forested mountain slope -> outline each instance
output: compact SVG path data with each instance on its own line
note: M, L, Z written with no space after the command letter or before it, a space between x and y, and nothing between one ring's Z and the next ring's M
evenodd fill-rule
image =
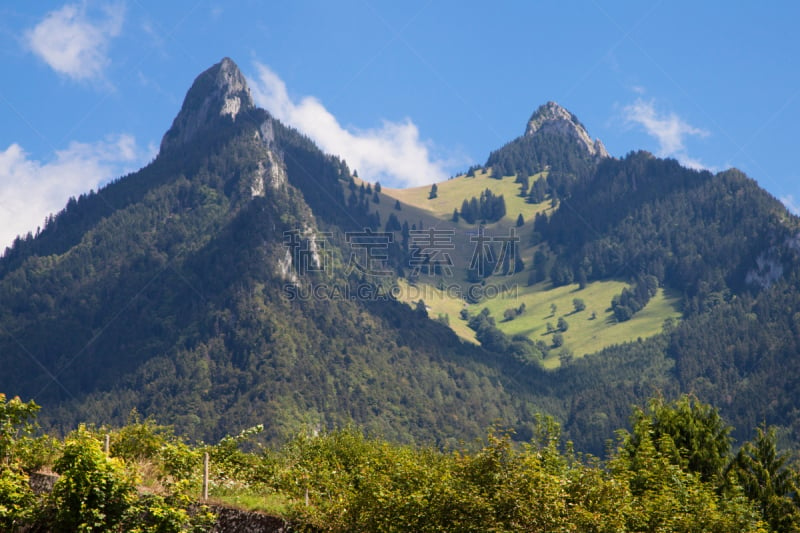
M736 428L752 428L762 421L783 426L782 437L800 443L800 319L798 219L740 171L698 172L639 151L620 159L610 157L572 114L551 102L534 112L523 135L491 154L486 164L457 179L481 180L474 214L469 199L455 198L456 211L467 205L467 218L435 199L435 191L397 193L355 180L344 160L322 152L308 139L254 106L243 76L228 58L198 77L161 145L158 157L145 168L68 203L38 235L19 238L0 260L0 391L44 404L46 426L70 430L80 420L121 423L133 407L194 438L211 439L263 422L268 440L283 440L296 432L355 425L391 440L435 442L443 446L480 436L493 421L516 430L516 439L530 439L537 412L553 414L579 449L601 454L614 429L624 426L631 406L659 391L667 396L689 391L715 404ZM454 300L454 312L439 322L420 301L411 306L394 300L395 288L401 283L450 282L469 288L507 279L521 287L521 298L567 289L578 301L591 283L626 288L599 303L595 328L612 328L646 314L648 302L670 292L680 317L636 340L636 333L580 359L556 343L556 334L570 335L566 326L545 333L533 327L511 336L501 318L479 311L493 302ZM455 243L468 243L480 228L519 229L521 253L483 272L463 266L447 280L434 268L417 277L410 261L421 256L410 244L410 231L422 230L423 224L452 229ZM574 309L535 310L539 321L576 321L596 320ZM508 323L519 326L532 311L509 299ZM482 346L462 341L446 324L462 321ZM529 219L504 211L506 204L531 210ZM511 183L520 196L500 200ZM383 234L378 250L363 243Z

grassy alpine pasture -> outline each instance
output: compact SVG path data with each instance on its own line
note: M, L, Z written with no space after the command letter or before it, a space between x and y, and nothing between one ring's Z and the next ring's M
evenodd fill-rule
M478 224L468 224L462 218L457 222L452 221L453 209L460 209L463 201L478 196L489 187L495 195L503 195L506 206L506 217L494 223L486 224L484 228L486 236L507 236L512 229L518 237L522 258L530 266L535 248L530 244L534 216L540 212L550 212L552 208L549 201L536 204L528 204L525 198L519 196L520 186L515 180L515 176L507 176L500 180L489 177L491 171L477 170L474 177L461 175L437 184L438 190L437 198L429 199L431 185L405 189L382 188L379 204L371 203L371 209L378 212L384 225L393 213L401 223L406 222L412 227L452 231L452 249L446 251L453 261L452 277L447 280L466 288L467 271L476 244L469 239L478 228ZM526 223L517 229L516 222L521 213ZM422 280L434 285L437 279L423 275ZM547 177L545 172L531 177L530 182ZM400 231L395 231L395 240L401 240ZM400 202L401 210L395 209L396 200Z
M400 299L412 305L421 299L425 302L430 318L446 317L451 329L466 341L476 343L475 334L460 317L461 309L467 309L471 316L488 308L498 327L505 333L511 335L523 334L535 341L542 340L552 345L553 332L548 333L548 324L557 329L558 319L562 317L568 322L568 330L562 333L564 340L563 348L552 350L544 363L545 368L557 368L560 364L559 354L565 349L577 357L598 351L609 346L654 335L661 332L665 319L679 319L678 298L660 289L644 309L627 322L617 323L610 308L611 299L628 285L619 281L602 281L590 283L581 291L576 284L554 288L548 281L528 287L522 282L516 282L512 277L504 282L488 283L484 290L487 296L479 303L470 305L452 294L425 283L410 284L402 280L400 286ZM505 309L519 308L524 302L525 310L509 322L503 319ZM587 308L577 313L572 302L576 297L583 300ZM552 305L556 305L556 313L552 313Z
M570 327L563 333L564 346L551 351L544 363L545 368L557 368L560 364L559 355L566 350L578 358L618 343L649 337L662 331L665 319L679 319L678 298L661 290L643 309L627 322L617 323L610 308L612 298L628 285L622 281L609 280L590 283L581 291L577 285L555 287L548 281L527 287L528 270L536 247L530 244L534 216L540 212L550 213L553 209L549 200L538 204L529 204L519 194L520 186L512 175L499 179L490 178L491 170L477 170L474 177L460 175L437 184L437 198L429 198L431 185L402 189L382 188L378 203L370 203L385 224L391 214L412 226L452 231L452 248L442 251L451 257L453 265L451 276L420 275L416 283L400 280L400 299L412 305L423 299L431 319L446 318L452 330L466 341L476 343L475 334L459 316L464 308L472 315L488 308L498 327L508 335L522 334L535 341L543 341L552 344L553 332L548 332L548 324L557 329L558 319L563 317ZM495 195L503 195L506 206L506 217L485 227L486 236L508 235L511 228L517 233L526 270L510 276L491 276L483 287L475 287L482 296L480 303L468 304L465 297L471 286L466 280L468 267L476 244L469 239L477 228L477 224L468 224L462 219L452 222L453 209L460 209L463 200L478 196L489 187ZM505 310L519 308L524 303L525 310L511 320L504 320ZM582 311L576 312L572 303L575 298L583 299L587 307ZM530 181L547 178L544 172L530 177ZM516 222L520 213L526 222L517 229ZM401 238L399 230L394 236L398 242ZM556 306L555 315L551 311L551 304ZM401 208L395 209L398 200Z

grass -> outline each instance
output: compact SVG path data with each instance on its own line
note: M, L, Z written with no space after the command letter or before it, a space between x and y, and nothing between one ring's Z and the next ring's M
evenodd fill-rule
M481 170L476 172L474 177L458 176L443 182L437 183L438 190L437 198L429 200L430 185L405 189L383 189L382 193L399 200L403 203L419 207L441 220L450 221L454 209L460 209L464 199L469 199L473 197L480 197L481 192L489 187L494 194L503 194L506 205L507 214L505 218L506 222L514 223L521 212L527 221L529 214L531 219L536 212L544 208L542 204L528 204L523 197L519 197L520 185L514 182L516 176L509 176L499 180L490 177L488 172ZM531 177L530 182L546 177L546 173L541 173Z
M235 508L241 510L262 512L268 514L282 516L288 513L292 500L282 494L274 492L259 492L252 489L244 490L243 489L226 491L219 489L209 496L209 502Z
M467 271L475 245L470 239L471 234L478 229L478 224L468 224L464 221L452 222L453 209L460 209L464 199L477 197L488 187L496 194L502 194L505 200L507 215L499 221L485 226L486 236L508 235L512 227L518 236L523 260L530 265L535 248L530 245L534 218L537 212L548 212L552 210L549 201L538 204L529 204L519 195L520 185L514 182L515 176L506 177L501 180L490 178L487 172L477 171L475 177L470 178L462 175L438 184L438 197L429 201L430 186L401 189L382 188L380 204L370 203L371 209L378 212L384 224L392 213L402 222L408 222L409 227L413 226L453 231L452 238L453 249L447 252L451 257L454 265L452 280L466 290L467 284L462 281L466 279ZM437 279L423 275L422 280L434 286ZM516 222L521 213L526 223L517 229ZM535 175L532 179L544 179L545 173ZM401 204L401 210L396 210L394 206L398 199ZM395 232L395 239L400 240L400 232Z
M665 319L680 319L679 297L659 290L646 307L627 322L617 323L610 308L611 299L628 285L620 281L602 281L590 283L581 291L576 284L554 288L549 282L527 287L515 280L515 276L503 281L490 283L486 299L478 304L469 305L454 296L422 282L413 287L406 282L401 283L400 299L412 304L423 298L432 318L447 314L451 329L466 341L477 343L474 333L459 316L462 308L466 308L471 315L479 313L483 308L488 308L498 327L509 335L522 334L535 341L540 340L552 344L552 334L547 332L548 322L555 328L560 317L567 321L569 328L564 334L564 347L577 357L596 352L608 346L651 336L661 332ZM557 368L560 363L558 356L562 349L554 349L544 363L545 368ZM518 308L525 303L524 313L509 321L502 320L505 309ZM576 297L584 300L587 309L575 313L573 301ZM551 304L557 307L554 315L551 310Z
M428 308L429 317L434 319L440 316L448 316L450 328L464 340L477 344L474 331L467 327L466 322L458 318L462 309L468 307L464 300L440 290L426 283L410 284L406 279L400 279L398 283L400 288L398 298L412 306L422 298Z
M554 288L548 281L527 287L528 269L515 275L489 278L487 286L491 292L478 304L467 305L464 297L471 285L465 281L475 245L470 239L470 233L478 226L452 220L453 209L460 209L463 200L478 196L487 188L504 196L507 215L499 221L485 226L486 236L508 235L512 227L520 239L521 255L527 267L531 265L535 247L530 244L534 216L540 212L552 212L550 201L530 205L519 194L520 186L512 175L499 180L489 177L491 173L479 169L473 177L459 176L437 184L437 198L429 199L430 185L405 189L382 188L380 204L371 203L371 208L378 211L384 224L392 213L407 224L452 231L452 249L445 251L453 261L452 277L423 275L413 284L405 280L400 281L400 299L412 305L421 299L425 301L430 317L448 316L450 328L464 340L477 343L474 333L459 316L465 307L472 315L487 307L499 328L509 335L522 334L534 340L552 341L552 334L547 332L548 321L555 327L559 318L564 317L570 326L564 334L564 348L579 357L618 343L649 337L662 331L664 320L680 318L677 296L659 291L646 307L627 322L617 324L610 309L610 301L628 285L621 281L592 282L579 292L577 285ZM509 321L502 321L505 309L516 308L525 303L525 312ZM560 363L558 355L561 349L555 349L544 362L545 368L557 368ZM582 298L586 304L586 310L575 313L573 306L573 298ZM518 229L515 224L520 213L526 222ZM545 172L531 177L530 182L547 177ZM395 210L395 202L400 201L401 209ZM443 284L447 287L446 291L435 288ZM553 303L556 307L556 314L550 313ZM394 238L401 239L398 231Z

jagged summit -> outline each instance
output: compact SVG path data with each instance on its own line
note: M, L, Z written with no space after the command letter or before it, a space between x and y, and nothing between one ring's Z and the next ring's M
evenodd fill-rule
M181 110L174 120L171 127L164 136L161 143L161 150L186 143L194 137L197 132L222 117L228 117L235 121L238 115L244 111L254 108L254 103L245 78L233 60L226 57L202 73L195 79L184 100Z
M590 154L600 157L610 157L601 141L597 139L593 141L584 127L574 114L555 102L549 101L537 109L529 119L526 129L525 136L532 136L539 132L546 133L553 133L574 139L584 146Z

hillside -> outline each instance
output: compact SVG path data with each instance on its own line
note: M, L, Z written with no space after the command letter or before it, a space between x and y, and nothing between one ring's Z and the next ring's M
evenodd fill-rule
M344 162L323 154L309 141L254 107L237 66L227 59L197 77L154 162L138 172L71 202L34 240L18 242L0 261L0 391L35 399L47 407L46 426L66 429L85 419L103 423L123 422L132 409L167 420L180 432L197 439L216 439L239 427L265 423L270 440L283 440L301 430L335 428L352 422L398 441L471 438L497 418L525 421L524 395L489 354L471 345L463 345L449 331L402 305L341 298L292 298L315 283L342 290L377 287L347 273L343 231L370 224L368 213L344 208L344 191L351 178ZM293 235L302 250L286 247ZM412 338L403 333L408 326L417 332ZM327 244L316 236L331 233Z
M451 273L442 275L429 275L424 271L409 285L403 283L399 298L412 305L423 299L432 317L446 318L453 331L468 342L476 342L475 334L459 317L463 310L474 315L486 307L497 320L499 329L508 335L524 335L532 340L551 344L547 323L554 325L561 316L568 320L574 312L573 299L580 298L588 311L571 322L560 350L555 350L544 358L544 367L550 369L560 366L562 351L578 357L618 344L652 336L661 332L664 321L680 319L680 301L675 291L660 291L639 314L624 322L616 321L611 306L612 298L630 286L625 271L615 278L590 282L582 290L578 286L558 287L546 280L529 283L536 250L547 250L549 245L534 241L534 221L541 215L552 216L558 209L551 195L536 203L520 192L535 188L538 180L548 189L549 164L546 169L527 177L528 187L522 187L520 173L496 178L492 167L479 168L437 184L436 198L430 198L431 186L402 189L381 188L380 193L373 193L380 201L372 206L386 226L390 216L413 227L433 228L447 234L446 245L451 247L441 251L452 259ZM488 286L474 292L487 296L472 302L467 296L473 284L468 282L468 268L477 245L471 240L479 224L466 222L462 216L455 222L452 214L460 210L464 200L479 196L487 189L504 198L506 215L497 221L481 224L488 236L504 236L513 231L518 238L519 254L527 270L513 275L487 277ZM525 305L525 315L513 320L503 320L504 311ZM552 114L572 116L551 102L546 108L545 117L553 121ZM402 241L401 231L394 230L394 239ZM551 312L551 304L562 310L556 314ZM580 134L580 138L589 138L581 126ZM524 223L519 227L516 222L521 214ZM536 113L531 121L542 124ZM492 157L503 157L496 152Z

